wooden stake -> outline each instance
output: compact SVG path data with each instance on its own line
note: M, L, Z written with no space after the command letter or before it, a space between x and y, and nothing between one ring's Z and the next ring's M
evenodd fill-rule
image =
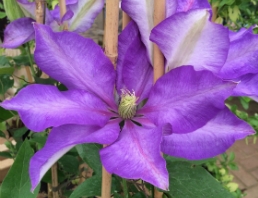
M217 14L218 10L216 6L212 6L212 22L215 22L217 18Z
M164 57L162 53L156 44L154 44L153 58L154 76L154 83L163 75L164 75L165 70L164 65ZM155 26L165 19L166 12L165 7L166 9L166 0L154 0L154 26ZM157 198L162 198L163 194L164 193L160 192L155 188L154 193L154 197Z
M66 7L66 0L59 0L60 13L60 17L62 20L62 18L65 14L67 10ZM63 28L64 30L68 30L68 26L67 22L64 22Z
M131 19L128 15L128 13L127 15L124 11L122 14L122 29L126 29L125 28L131 20Z
M117 49L118 43L118 33L119 13L119 0L106 0L106 11L104 41L104 47L106 56L110 59L114 66L115 69L116 67L118 53ZM112 175L107 172L104 167L103 165L102 168L102 186L101 197L104 198L110 198L111 196L111 185ZM107 145L102 146L106 148Z
M56 163L51 167L52 181L52 188L53 198L59 198L59 195L57 190L58 184L58 178L57 169L57 165Z
M118 54L117 50L118 40L118 36L119 8L119 0L106 0L106 12L105 31L105 39L104 37L105 52L106 56L110 59L114 66L115 68L116 66L117 58Z
M154 44L153 60L154 74L154 84L163 74L164 76L164 57L160 50L156 44ZM165 8L166 0L155 0L154 3L154 26L155 26L165 19Z
M46 4L46 0L37 0L35 1L36 5L36 22L39 23L44 24L45 22L45 16Z

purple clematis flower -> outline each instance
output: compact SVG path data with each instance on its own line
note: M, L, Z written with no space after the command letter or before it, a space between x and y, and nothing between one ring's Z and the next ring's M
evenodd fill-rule
M67 10L64 16L60 18L59 6L57 5L54 10L50 10L46 9L46 18L45 24L51 27L55 31L59 31L62 24L67 21L70 30L75 32L80 33L84 32L90 28L96 17L102 9L104 5L104 0L66 0ZM27 0L17 0L26 17L15 20L9 24L6 28L4 32L4 41L1 47L8 48L15 48L35 38L35 34L32 22L35 22L35 6L35 2L30 2Z
M168 190L168 174L165 161L161 155L161 152L174 156L183 157L189 159L200 159L212 157L223 152L232 145L234 141L254 133L253 129L246 123L240 120L225 107L224 100L231 95L236 83L221 80L208 71L200 71L196 72L192 66L181 67L172 70L158 80L154 86L152 84L153 70L146 55L146 49L140 38L140 34L135 23L131 22L119 36L119 52L117 73L101 48L91 40L70 32L55 33L47 26L35 24L36 40L35 60L40 69L65 85L69 91L59 91L55 86L41 85L30 85L20 91L13 99L4 101L1 106L7 109L18 111L23 122L28 128L37 132L53 126L45 146L32 157L29 170L33 191L45 173L59 158L75 145L91 142L110 145L100 151L101 161L107 171L129 179L142 179L164 190ZM116 88L118 97L114 97L114 85ZM119 127L122 121L123 126Z

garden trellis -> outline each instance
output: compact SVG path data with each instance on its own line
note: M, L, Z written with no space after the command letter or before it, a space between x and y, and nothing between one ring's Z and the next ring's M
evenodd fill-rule
M131 0L121 0L121 6L123 13L123 30L118 35L119 15L119 0L62 0L51 10L44 0L31 1L16 0L25 15L13 21L6 27L3 48L27 47L27 57L31 57L31 46L35 39L34 61L30 59L31 72L26 70L32 80L13 97L0 103L4 109L18 112L19 118L29 132L16 157L15 168L19 167L18 159L22 160L22 152L27 149L31 151L30 158L25 171L31 184L31 190L23 188L25 197L36 197L30 192L37 192L37 187L52 168L53 197L61 197L60 185L56 182L60 175L57 163L65 170L69 160L64 159L80 159L91 167L93 175L69 193L69 198L100 196L104 198L115 197L208 197L233 197L230 193L224 188L199 164L201 160L208 160L226 151L237 140L254 134L255 130L247 123L234 115L225 104L225 100L232 96L249 96L255 98L258 94L255 84L257 77L257 64L258 36L252 33L254 27L242 29L238 32L231 31L222 25L213 22L216 18L207 0L151 0L147 1ZM104 40L104 48L79 34L88 30L99 12L103 9L104 5L106 9ZM9 182L16 171L13 167L2 185L0 194L5 198L8 194ZM38 146L32 138L42 133L47 142ZM66 180L75 182L79 173L66 174ZM39 79L42 74L48 78L46 82Z

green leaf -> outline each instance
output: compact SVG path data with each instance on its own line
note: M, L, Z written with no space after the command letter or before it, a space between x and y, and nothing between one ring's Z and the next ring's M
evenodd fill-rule
M167 167L169 174L169 184L170 184L168 193L174 198L229 198L233 198L233 195L230 193L213 177L203 168L200 166L193 166L192 164L185 162L174 162L167 160Z
M101 145L97 144L80 144L82 145L77 145L76 148L80 157L81 157L83 161L87 163L97 174L101 173L102 169L101 161L100 160L99 151L102 147Z
M0 75L0 94L2 94L3 95L7 90L13 86L14 82L14 80L11 75L7 74L3 74L5 75Z
M28 170L29 170L29 161L31 157L32 157L34 153L33 150L28 142L29 141L25 141L21 147L17 155L16 159L14 163L10 169L2 184L0 193L0 197L5 198L36 198L39 190L39 186L35 189L34 193L31 193L30 190L31 186L30 181Z
M216 158L210 158L203 160L189 160L182 158L178 158L166 155L165 158L166 159L170 161L176 161L174 162L179 161L184 162L188 162L194 165L200 165L210 162L215 162L216 160Z
M9 74L9 75L13 74L14 70L14 67L0 67L0 75Z
M58 162L63 171L66 173L76 174L79 170L79 162L77 158L78 157L71 156L73 155L66 155L68 154L65 155L58 160Z
M5 152L0 152L0 156L6 158L13 158L10 152L4 151Z
M29 130L25 127L23 127L12 131L13 138L17 139L22 138L22 136Z
M78 198L84 196L88 197L91 196L101 196L101 177L100 175L96 175L92 177L87 179L81 184L76 188L69 198Z
M3 109L5 108L0 107L0 122L6 121L7 120L11 118L18 113L11 111Z
M6 138L6 134L2 131L0 129L0 137L2 138Z

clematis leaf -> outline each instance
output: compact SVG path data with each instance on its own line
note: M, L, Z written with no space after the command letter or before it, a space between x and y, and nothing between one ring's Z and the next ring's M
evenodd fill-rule
M30 182L28 170L29 170L29 161L31 157L32 157L34 153L32 147L31 149L30 144L28 141L24 141L24 142L20 148L14 163L10 169L1 186L0 195L0 197L4 197L27 198L36 198L39 190L39 186L35 189L34 194L30 192L30 186L31 188Z
M228 191L212 176L205 169L200 166L193 166L191 163L183 162L168 161L167 162L167 167L169 174L169 182L170 184L168 192L164 192L170 195L174 198L194 198L192 197L199 198L204 198L211 197L218 198L216 197L231 198L235 197Z
M76 148L80 157L81 157L83 161L87 163L97 174L101 174L102 168L101 162L100 159L99 152L102 147L102 145L96 144L79 144L81 145L77 145Z
M69 198L76 198L85 196L89 197L94 196L101 196L101 183L102 179L101 175L96 175L92 177L87 179L76 188L70 196Z

